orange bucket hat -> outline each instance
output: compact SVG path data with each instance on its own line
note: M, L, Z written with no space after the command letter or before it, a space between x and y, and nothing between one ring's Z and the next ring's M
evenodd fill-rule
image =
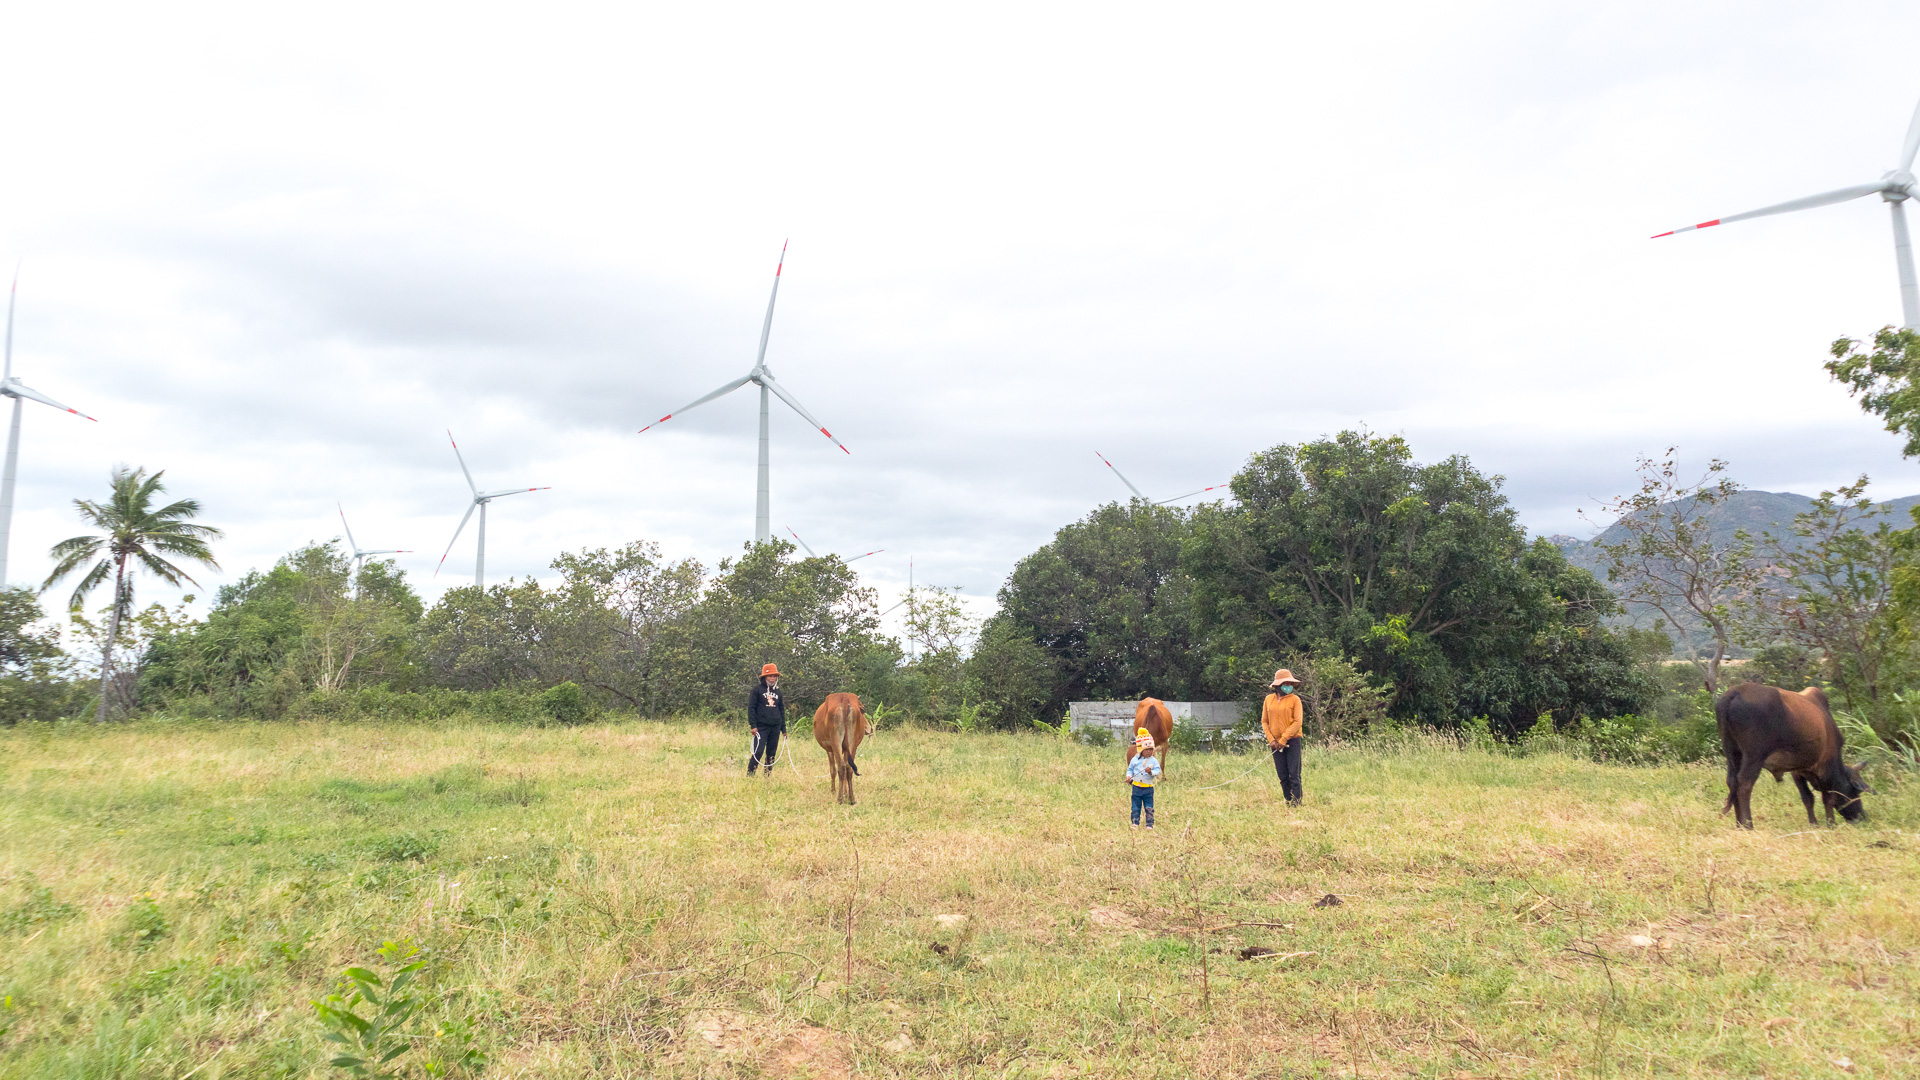
M1301 681L1294 676L1290 669L1281 668L1275 674L1271 686L1279 686L1285 684L1300 686Z
M766 663L761 670L761 678L774 677L779 677L780 674L775 663Z

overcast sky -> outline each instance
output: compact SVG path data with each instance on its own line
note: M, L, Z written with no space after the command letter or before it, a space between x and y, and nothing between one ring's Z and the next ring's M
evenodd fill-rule
M1920 4L1644 3L1126 5L316 5L303 17L277 7L15 5L0 43L0 97L8 103L0 184L0 254L21 262L14 372L99 422L27 407L9 577L37 584L50 543L77 531L69 500L99 494L114 463L155 467L228 533L208 588L338 530L337 499L364 545L418 549L401 562L430 598L472 574L472 530L431 577L467 501L446 431L453 429L482 488L553 486L493 504L487 577L546 575L556 553L644 538L711 564L751 538L756 397L750 387L641 435L645 423L749 369L780 244L791 237L768 366L853 451L847 456L775 402L772 519L824 552L887 551L858 564L889 604L909 575L989 598L1018 558L1122 489L1096 449L1157 498L1226 480L1254 450L1358 427L1405 435L1422 461L1460 453L1501 476L1530 530L1588 534L1575 510L1630 487L1635 456L1677 443L1694 462L1722 456L1746 486L1811 493L1870 472L1882 496L1920 492L1920 469L1819 368L1829 341L1899 321L1888 211L1877 198L1654 241L1653 232L1876 178L1892 167L1920 91Z

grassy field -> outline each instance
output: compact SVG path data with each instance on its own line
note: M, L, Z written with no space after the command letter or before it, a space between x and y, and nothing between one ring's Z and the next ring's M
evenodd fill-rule
M416 1076L468 1045L486 1052L485 1076L1436 1076L1920 1076L1920 786L1880 772L1864 826L1809 830L1791 784L1756 790L1757 831L1743 834L1722 817L1719 767L1619 768L1553 755L1514 759L1428 739L1309 752L1306 807L1287 810L1260 758L1174 755L1155 833L1129 831L1118 755L1034 736L882 731L863 748L858 807L834 806L810 737L770 781L743 776L743 729L643 721L572 729L318 725L178 726L143 724L0 732L0 1074L23 1077L329 1076L330 1044L310 1002L336 990L349 964L390 972L383 941L421 947L423 990L395 1068Z

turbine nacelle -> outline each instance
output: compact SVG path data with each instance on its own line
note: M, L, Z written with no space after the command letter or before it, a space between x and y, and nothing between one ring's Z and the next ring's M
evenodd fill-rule
M1888 185L1880 191L1880 195L1886 202L1897 202L1911 197L1916 179L1914 174L1903 169L1886 172L1881 179Z

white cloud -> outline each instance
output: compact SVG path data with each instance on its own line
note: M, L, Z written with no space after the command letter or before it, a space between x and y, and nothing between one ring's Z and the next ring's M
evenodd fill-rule
M1611 4L1575 9L1482 5L808 7L687 5L632 8L333 7L303 16L252 6L176 11L43 8L17 14L0 57L0 92L15 104L0 192L0 252L24 257L15 362L27 383L101 417L98 426L30 409L12 549L15 581L44 575L46 546L74 529L66 500L96 492L115 461L159 467L228 531L217 582L338 530L334 500L346 503L362 543L420 549L404 565L426 579L465 505L444 429L454 428L482 485L551 484L554 490L494 504L488 576L541 574L555 552L646 537L710 563L737 550L752 528L754 401L749 389L640 436L637 428L750 366L775 254L792 237L768 363L854 452L847 456L775 405L773 519L824 551L888 550L859 565L890 594L915 576L989 596L1016 559L1094 505L1126 493L1092 455L1101 449L1148 492L1170 494L1226 479L1253 450L1359 425L1407 435L1423 460L1461 451L1501 475L1531 528L1578 532L1575 509L1628 486L1635 455L1675 443L1757 487L1809 491L1868 471L1890 495L1920 489L1920 474L1818 368L1828 340L1898 320L1887 213L1876 199L1651 242L1659 230L1875 177L1890 166L1920 88L1905 54L1920 21L1911 5ZM434 588L471 566L469 535Z

